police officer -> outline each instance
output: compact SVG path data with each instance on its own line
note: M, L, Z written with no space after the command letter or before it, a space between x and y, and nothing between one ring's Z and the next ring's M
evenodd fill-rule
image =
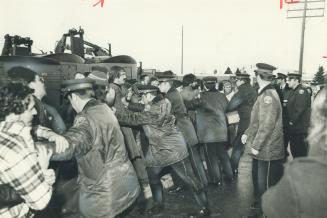
M239 126L237 131L237 135L233 143L233 149L231 157L231 161L233 170L235 175L238 173L238 166L240 158L244 151L244 145L241 141L241 137L246 129L247 129L250 122L251 113L252 107L254 103L257 96L256 90L251 86L250 81L250 75L245 73L241 73L236 75L236 84L238 88L238 92L234 95L227 106L226 111L231 112L237 110L240 118Z
M275 86L278 94L280 98L281 104L282 102L283 116L283 130L284 136L285 156L285 162L288 155L289 157L289 154L287 150L289 142L289 132L288 128L287 115L286 108L288 95L290 94L291 90L291 89L286 81L287 77L288 76L282 73L277 73L276 83Z
M307 136L309 125L311 110L311 99L309 94L306 89L300 84L301 80L301 75L297 73L288 73L288 81L289 85L292 90L287 99L287 104L286 108L287 112L287 121L289 132L291 153L294 158L302 156L306 156L308 152L308 145L305 140Z
M149 148L145 155L151 186L156 201L159 205L159 210L155 210L154 212L160 212L163 208L163 188L160 179L160 174L164 167L169 166L181 180L185 184L189 186L193 191L194 196L200 208L197 212L189 214L189 217L205 217L210 215L210 211L208 208L208 200L202 184L195 175L191 162L188 156L187 146L184 138L181 132L175 125L175 117L171 115L171 104L168 99L157 93L159 88L149 85L139 85L138 89L142 96L143 103L149 106L149 112L158 115L158 117L164 119L158 123L158 119L154 117L153 122L143 126L144 131L149 141Z
M220 169L218 159L219 158L221 164L223 169L226 176L226 181L230 183L233 179L233 174L230 159L228 154L225 148L228 139L227 128L227 121L225 111L228 101L225 95L216 89L217 77L211 76L203 78L204 85L208 91L201 92L200 97L202 102L196 110L196 121L197 131L199 142L205 144L204 148L207 161L208 172L211 178L211 181L215 184L219 183L221 179Z
M131 163L128 157L124 142L124 138L119 125L118 121L113 112L107 105L93 98L93 88L94 80L86 78L63 81L63 93L67 97L73 108L77 113L73 125L63 136L68 140L70 147L62 154L53 155L53 160L66 160L75 157L78 163L79 175L79 212L82 217L115 217L131 206L136 200L140 192L137 176Z
M247 144L250 150L250 154L253 158L252 167L252 176L254 188L255 201L251 208L254 209L261 209L261 196L269 187L274 185L278 182L282 175L283 169L282 161L284 157L283 135L282 122L282 109L279 97L275 88L271 83L274 77L272 73L276 68L268 64L262 63L258 63L255 71L257 80L259 85L259 93L251 112L251 118L249 126L242 138L242 142Z
M159 88L161 92L166 94L165 96L171 103L172 108L171 112L176 118L176 124L179 129L182 133L186 141L189 151L191 162L195 172L204 186L207 186L208 184L203 164L202 163L198 149L198 140L193 123L192 123L190 118L187 113L187 110L181 95L176 89L172 88L174 76L173 72L167 71L157 75L159 82Z

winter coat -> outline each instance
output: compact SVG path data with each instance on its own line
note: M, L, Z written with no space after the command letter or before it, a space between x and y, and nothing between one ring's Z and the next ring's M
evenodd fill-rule
M198 138L200 143L221 142L225 142L228 140L227 129L227 123L225 111L228 101L225 95L216 90L210 91L202 92L200 98L203 103L197 109L196 120ZM207 105L215 110L209 110L206 106Z
M126 91L123 86L118 85L113 83L112 82L109 86L113 89L115 90L115 95L114 106L116 110L115 114L121 126L121 130L123 134L125 141L125 143L129 157L131 160L142 157L143 155L141 148L137 145L131 126L137 126L147 122L147 116L145 116L141 113L139 113L133 112L125 108L124 104L123 104L121 99L126 96L125 95Z
M171 112L176 118L176 124L179 129L182 133L186 141L188 146L193 146L197 144L198 144L198 140L193 123L191 121L187 113L186 107L180 94L176 89L172 88L167 92L166 97L170 102L172 107Z
M111 218L116 216L132 205L139 195L140 191L138 180L132 164L128 158L124 143L124 139L117 120L113 112L107 105L94 100L90 100L81 112L77 114L73 125L64 135L69 142L70 148L62 154L54 155L52 159L57 160L69 159L74 156L77 159L79 175L78 182L80 187L79 204L79 211L82 216L89 218L96 218L98 217Z
M159 123L154 119L152 123L143 126L144 131L149 141L149 148L145 156L147 165L149 167L163 167L171 165L180 161L186 158L188 154L186 143L184 138L182 134L178 129L175 124L175 120L174 116L170 115L171 109L171 105L168 99L164 98L157 101L156 100L152 102L150 112L152 113L156 113L159 115L159 119L164 121Z
M286 105L288 124L289 124L288 128L290 133L307 133L310 124L311 106L311 99L310 95L304 87L300 84L293 90L292 90L288 96L287 101L287 107Z
M259 151L259 154L255 155L251 153L249 154L255 159L262 160L266 161L277 160L284 158L283 128L282 122L282 109L279 97L273 85L268 85L260 92L254 105L253 106L251 114L251 118L249 126L245 133L247 136L247 140L246 145Z
M326 192L327 176L327 159L326 150L319 156L313 157L297 158L287 165L285 170L284 175L277 185L269 189L262 197L262 208L265 215L270 218L277 218L281 217L288 218L326 218L326 209L327 196Z
M238 135L244 133L244 132L248 127L250 122L251 116L251 112L252 108L257 96L257 92L256 91L249 83L245 83L238 87L238 92L234 94L228 105L226 110L227 112L231 112L237 110L239 115L240 119L238 130Z

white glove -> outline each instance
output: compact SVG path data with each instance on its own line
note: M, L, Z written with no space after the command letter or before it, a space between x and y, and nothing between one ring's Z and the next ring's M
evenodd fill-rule
M247 140L247 135L243 134L241 137L241 140L242 144L246 144Z
M253 148L251 148L251 150L252 154L257 155L259 154L259 151Z

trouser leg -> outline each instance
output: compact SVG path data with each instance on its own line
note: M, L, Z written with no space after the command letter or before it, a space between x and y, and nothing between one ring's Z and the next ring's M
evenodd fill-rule
M203 185L205 187L209 186L208 185L208 179L207 179L205 170L203 164L201 160L200 154L198 149L198 145L193 145L195 146L189 146L188 148L190 161L195 173L195 174Z
M258 188L258 192L257 199L260 207L261 209L261 198L265 191L270 187L276 185L282 176L283 172L282 158L281 160L267 161L265 161L257 160L258 170L257 178Z
M241 141L241 137L243 133L239 133L236 138L234 142L233 148L231 156L231 163L233 171L234 171L238 169L240 159L244 151L245 147L243 143Z
M150 182L150 186L152 191L153 197L156 202L160 204L163 204L163 187L160 180L160 173L162 170L162 168L160 167L152 167L148 168L148 173Z
M308 152L308 144L306 141L306 134L290 134L290 146L292 155L294 158L299 157L303 157L307 156Z
M283 124L284 126L283 127L283 137L285 152L285 161L289 155L288 149L288 145L290 141L290 137L288 127L284 125L287 125L288 124Z
M210 180L211 183L217 184L221 182L221 172L218 160L217 151L217 145L214 143L206 143L204 146L204 151L207 165L208 173Z
M258 186L258 160L254 159L252 159L252 175L253 189L255 201L257 201L259 195Z
M227 152L225 148L225 143L217 143L216 145L216 149L218 157L222 166L224 172L228 179L231 180L233 179L233 173L231 165L231 161Z
M203 185L201 183L196 177L190 161L189 158L187 158L175 164L171 165L173 171L180 177L182 181L192 189L196 200L200 208L206 207L208 206L208 202L206 194L204 191Z

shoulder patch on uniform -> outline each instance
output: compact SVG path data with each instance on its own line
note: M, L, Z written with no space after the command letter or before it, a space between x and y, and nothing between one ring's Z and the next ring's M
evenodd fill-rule
M302 90L301 88L299 91L299 94L303 94L304 92L303 88Z
M86 118L83 116L77 116L74 121L74 125L72 126L77 127L78 127L88 122Z
M264 99L264 103L268 104L272 103L272 97L270 96L265 96Z

